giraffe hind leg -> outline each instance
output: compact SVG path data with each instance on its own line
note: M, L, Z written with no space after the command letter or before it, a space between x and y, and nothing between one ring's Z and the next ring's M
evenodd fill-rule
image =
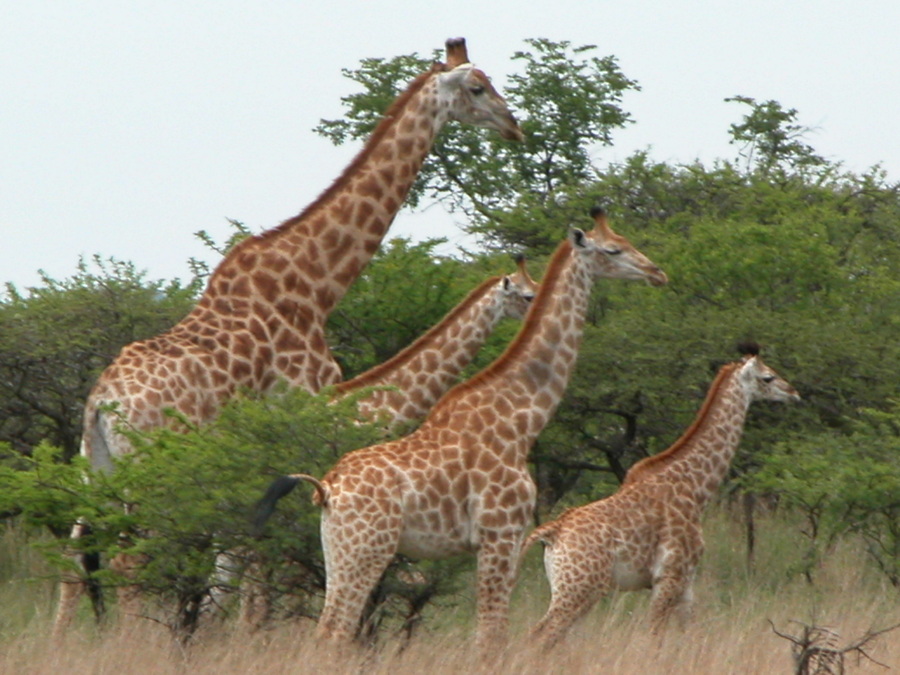
M582 587L568 591L563 595L554 595L547 612L531 631L531 635L539 642L544 649L551 649L562 640L575 623L584 617L602 596L606 595L606 590L586 588Z
M370 553L364 561L350 560L335 567L326 565L326 598L316 631L317 636L337 642L348 642L357 637L365 607L373 590L392 559L393 553ZM352 551L341 552L352 555Z
M544 560L551 586L551 600L547 612L532 630L531 634L543 649L550 649L560 642L575 623L586 615L595 604L611 590L612 580L611 561L603 559L593 560L592 569L582 569L565 555L554 555L549 547Z
M374 518L363 514L356 508L338 506L324 510L321 526L321 535L326 571L326 597L316 632L317 636L339 642L347 642L357 637L365 607L373 590L394 556L400 537L401 520L398 505L389 507L393 512Z

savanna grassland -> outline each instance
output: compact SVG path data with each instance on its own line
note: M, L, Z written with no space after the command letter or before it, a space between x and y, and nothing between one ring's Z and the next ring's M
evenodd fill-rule
M772 630L800 638L806 625L829 629L837 635L832 645L843 649L868 634L900 623L899 593L870 562L859 541L845 537L814 571L811 582L798 572L804 547L795 522L781 514L764 516L757 524L758 543L752 572L747 565L743 528L737 517L722 507L712 508L706 523L707 552L695 587L695 615L683 629L673 625L660 640L648 634L646 619L647 593L620 594L601 602L573 632L567 642L549 656L536 653L527 646L527 629L545 610L548 592L537 552L529 556L513 603L511 644L494 665L475 662L470 623L474 604L471 587L431 609L408 645L395 636L383 635L376 648L338 657L315 644L309 619L280 624L250 635L231 622L201 630L189 647L179 645L161 625L148 622L127 636L112 629L97 631L86 607L80 623L63 642L54 645L49 636L54 599L53 574L33 547L12 527L2 538L0 604L0 672L17 674L70 673L213 674L248 673L271 674L315 672L416 673L490 672L495 673L793 673L792 643ZM881 634L862 647L869 658L850 651L845 656L846 673L873 673L900 666L900 629Z
M667 448L691 423L719 366L735 357L734 344L750 338L764 346L763 357L802 394L797 405L759 402L751 411L723 493L774 501L778 509L757 516L755 557L749 566L740 512L720 502L706 514L706 551L695 587L695 617L657 639L647 634L647 592L619 595L602 601L559 649L546 656L530 650L526 634L547 606L548 592L537 550L526 561L512 607L511 646L491 663L477 662L473 647L474 586L471 567L429 567L437 581L409 642L383 625L375 647L338 659L311 638L324 580L317 511L306 499L283 499L261 538L250 532L248 515L274 476L301 471L321 477L344 453L383 440L383 429L359 423L352 403L295 389L263 397L237 396L212 423L186 433L164 429L146 439L108 475L92 472L79 453L84 403L93 382L124 345L166 332L194 306L212 270L192 260L193 280L151 280L133 261L82 258L72 279L44 276L35 288L0 290L0 674L339 673L795 673L791 639L810 627L831 630L840 649L900 623L900 183L877 166L859 174L819 154L809 142L814 132L787 103L734 95L737 121L726 129L737 156L708 163L662 163L643 150L620 162L600 161L615 132L634 122L621 103L638 85L596 47L528 39L504 94L527 133L528 143L513 144L463 128L441 136L408 201L414 206L446 205L479 240L479 251L456 257L437 253L442 240L393 240L382 246L328 320L329 344L348 378L384 362L434 325L479 282L514 269L510 255L524 254L536 279L570 227L586 227L592 206L607 207L613 226L666 271L670 285L601 284L590 300L579 359L562 403L529 454L541 518L612 493L633 463ZM290 588L309 614L248 635L234 619L198 628L187 647L173 638L167 622L146 621L128 635L95 626L87 601L76 626L59 644L49 640L59 572L39 549L63 551L65 534L80 517L94 532L80 541L83 551L143 555L142 589L166 606L210 595L215 552L254 549L278 584L287 558L307 572L308 589ZM431 62L415 54L363 61L345 75L366 90L342 98L347 114L314 129L337 144L365 138L392 98ZM860 652L846 654L845 672L874 673L900 668L899 628L873 637ZM506 322L483 348L463 379L491 363L514 337L519 324ZM252 232L235 220L233 237L220 244L201 231L200 239L220 254ZM141 505L126 514L120 503Z

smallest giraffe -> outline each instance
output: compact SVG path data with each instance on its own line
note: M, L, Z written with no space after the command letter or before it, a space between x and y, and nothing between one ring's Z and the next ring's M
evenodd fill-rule
M749 405L755 400L796 401L801 398L794 388L760 360L756 343L741 344L742 359L722 366L710 387L705 400L693 423L669 449L634 464L618 491L609 497L565 511L558 519L539 526L523 543L522 557L536 541L544 542L544 562L551 592L550 608L530 634L545 648L551 648L600 599L613 590L653 589L649 616L654 633L661 630L675 611L683 622L690 617L693 579L704 548L701 526L702 511L722 482L738 447Z

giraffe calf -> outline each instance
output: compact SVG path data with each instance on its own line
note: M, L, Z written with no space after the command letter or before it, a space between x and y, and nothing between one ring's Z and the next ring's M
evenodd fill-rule
M693 579L704 548L700 519L704 509L722 481L738 447L749 405L753 400L800 400L794 388L761 362L756 344L742 345L743 359L723 366L711 386L698 415L685 433L668 450L633 465L619 490L607 498L565 511L560 517L537 528L523 544L523 555L534 542L544 542L544 562L552 596L548 611L531 632L546 648L552 646L601 598L614 590L652 589L650 616L653 632L660 631L674 612L684 621L690 616Z

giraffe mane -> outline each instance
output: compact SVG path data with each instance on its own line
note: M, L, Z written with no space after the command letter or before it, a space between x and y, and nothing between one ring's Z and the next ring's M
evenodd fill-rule
M522 327L517 335L498 358L473 377L453 387L432 410L429 419L442 408L471 389L480 387L487 381L501 374L503 369L520 356L532 335L538 331L540 322L531 318L542 315L550 302L572 250L572 243L567 238L557 248L542 279L536 296L532 301Z
M629 485L663 469L677 459L677 455L688 443L706 419L713 402L726 379L741 366L741 362L732 362L721 367L709 389L702 405L694 420L685 432L667 449L655 455L643 459L633 465L627 473L622 485Z
M251 242L260 242L275 236L311 215L345 186L349 179L369 157L379 143L398 120L397 113L407 105L410 99L420 91L434 74L448 70L446 64L436 61L429 70L417 76L387 109L360 151L337 178L312 202L297 215L284 221L279 225L247 238L231 250L230 255Z
M334 388L338 394L343 394L360 389L378 381L385 372L393 369L426 347L435 340L436 335L449 323L456 320L461 314L483 298L502 277L496 276L486 280L468 294L464 300L447 314L439 323L433 326L408 346L387 360L351 379L337 384Z

